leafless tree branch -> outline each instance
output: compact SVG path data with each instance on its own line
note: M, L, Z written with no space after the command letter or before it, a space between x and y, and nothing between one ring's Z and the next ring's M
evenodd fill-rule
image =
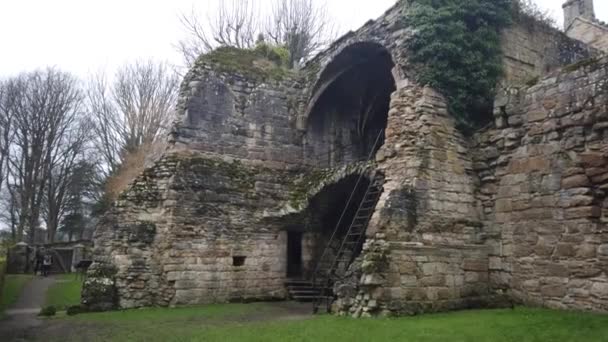
M134 152L143 144L149 144L157 140L168 128L172 119L177 98L179 81L177 76L170 67L164 64L147 61L126 65L118 71L112 84L108 84L103 74L96 75L89 83L87 94L89 111L93 120L93 129L95 133L94 146L103 161L105 174L109 176L117 171L124 160L126 154Z
M266 36L276 45L285 46L290 53L290 57L289 66L292 68L318 51L329 44L336 36L336 28L328 14L327 6L324 3L319 5L313 0L275 0L272 9L272 13L265 29Z
M331 42L336 36L337 31L328 13L325 3L313 0L275 0L269 8L262 7L269 1L251 0L221 0L218 10L204 18L193 10L187 15L181 15L180 19L186 33L186 38L178 42L176 46L182 55L187 66L191 66L200 55L222 46L226 46L247 49L253 48L260 37L266 37L272 44L287 48L290 53L290 67L294 67Z

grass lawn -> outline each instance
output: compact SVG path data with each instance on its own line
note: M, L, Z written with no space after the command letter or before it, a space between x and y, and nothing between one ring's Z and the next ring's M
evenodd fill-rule
M357 320L330 316L302 317L281 317L281 312L273 312L272 304L235 304L191 308L169 309L149 309L109 313L87 314L55 320L72 327L81 327L82 331L70 330L72 337L63 335L60 340L78 340L84 338L91 341L212 341L363 341L471 341L475 342L488 341L540 341L608 341L608 315L602 315L523 308L499 310L470 311L389 319L365 319Z
M76 305L80 304L81 291L82 287L82 280L77 278L77 274L66 274L58 276L58 282L49 288L46 298L46 306L53 306L58 310L63 310L70 306Z
M5 310L17 300L22 290L25 286L33 277L33 275L6 275L4 281L2 291L2 295L0 299L0 314Z

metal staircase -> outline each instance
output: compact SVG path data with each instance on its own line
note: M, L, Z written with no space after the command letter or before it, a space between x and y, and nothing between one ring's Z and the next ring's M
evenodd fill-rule
M366 230L373 214L377 203L381 195L385 177L379 171L374 171L368 184L363 181L364 175L360 175L339 219L335 229L321 256L313 274L312 287L314 289L313 312L317 313L321 305L325 302L327 313L333 300L333 286L336 280L343 276L361 249L365 239ZM341 228L348 218L349 209L354 205L358 206L356 212L345 233L341 233ZM385 131L381 131L378 136L367 161L371 161L374 156L383 135ZM360 203L356 203L356 195L361 193L365 189L363 197Z

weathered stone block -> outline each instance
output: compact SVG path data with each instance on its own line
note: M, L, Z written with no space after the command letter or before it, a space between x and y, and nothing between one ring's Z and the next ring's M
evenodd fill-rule
M600 207L596 206L587 206L583 207L571 208L565 210L564 214L564 218L567 219L592 218L597 218L601 216L602 212Z
M585 206L590 206L594 201L595 200L593 196L577 195L575 196L565 196L560 199L560 205L565 208Z
M487 272L489 267L488 260L486 259L465 259L463 265L463 270L468 271L483 272Z
M537 110L539 111L530 112L527 114L528 122L535 122L544 120L548 117L548 113L547 111Z
M439 275L435 274L437 275L428 276L424 277L419 280L419 282L422 287L437 286L446 286L446 282L445 277L444 275Z
M569 177L568 177L562 180L562 187L565 189L587 187L591 185L591 183L589 179L586 175L582 174L581 174L573 176Z
M586 168L593 168L605 166L608 162L608 160L602 153L592 152L586 152L579 155L580 161Z
M592 285L590 292L592 295L596 297L604 300L608 299L608 283L604 283L596 282Z
M548 297L556 297L560 298L565 296L567 293L567 287L564 285L560 285L556 284L554 285L547 285L541 286L540 291L543 296Z
M556 246L555 250L554 255L558 257L571 257L575 255L576 254L576 250L574 245L573 244L565 243L560 243Z

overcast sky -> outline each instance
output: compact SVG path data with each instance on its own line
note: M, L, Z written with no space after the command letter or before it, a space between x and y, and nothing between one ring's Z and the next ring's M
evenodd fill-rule
M209 9L213 0L0 0L0 77L47 66L56 66L82 77L104 68L111 70L126 62L149 57L177 64L182 61L172 45L184 34L177 15L189 12L193 6L202 11ZM327 0L328 10L338 21L343 31L359 27L368 20L377 18L393 4L396 0ZM561 4L566 0L537 0L540 6L549 9L561 25L562 19ZM599 19L608 21L608 0L595 0L596 12Z

